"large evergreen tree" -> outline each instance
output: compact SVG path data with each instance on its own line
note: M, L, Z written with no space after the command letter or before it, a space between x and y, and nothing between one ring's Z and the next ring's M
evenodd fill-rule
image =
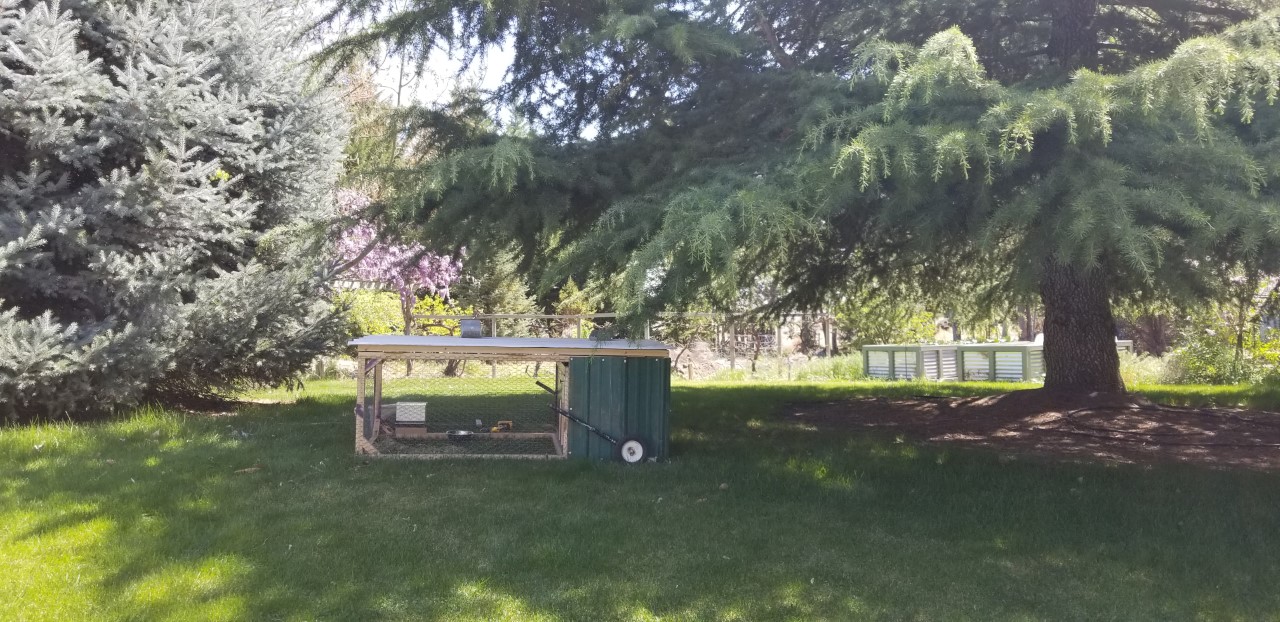
M920 258L939 250L976 245L1014 267L1013 278L1038 288L1045 309L1046 383L1051 388L1121 390L1111 301L1136 294L1206 295L1237 272L1280 269L1280 204L1273 188L1280 165L1276 150L1277 114L1269 107L1280 93L1280 24L1270 18L1182 44L1171 56L1112 76L1080 69L1069 83L1054 88L1006 87L988 77L970 40L957 30L940 33L919 49L871 45L866 50L868 72L886 71L887 92L882 103L832 124L840 150L836 163L866 195L864 210L879 230L912 238L905 251Z
M891 2L768 0L741 3L602 0L594 2L421 2L390 12L377 0L343 0L335 11L384 18L331 48L324 59L337 62L378 43L418 52L448 44L476 56L506 40L514 42L515 62L496 100L518 106L536 135L491 133L422 166L409 211L442 246L497 247L518 239L527 253L524 264L548 289L570 277L607 278L617 285L614 303L620 310L640 314L701 298L726 307L747 286L770 274L783 289L772 307L817 307L851 283L867 286L903 280L932 292L981 285L991 302L1036 292L1045 299L1049 387L1119 390L1111 301L1141 294L1203 295L1230 269L1268 266L1274 204L1270 203L1272 112L1249 104L1274 83L1271 17L1216 39L1202 39L1259 14L1250 0L923 0Z
M0 413L9 418L84 415L155 397L201 394L247 382L286 381L340 335L341 323L320 297L323 224L331 208L330 185L341 162L342 124L330 96L306 88L307 71L291 49L293 19L283 6L243 0L34 2L25 0L0 0Z

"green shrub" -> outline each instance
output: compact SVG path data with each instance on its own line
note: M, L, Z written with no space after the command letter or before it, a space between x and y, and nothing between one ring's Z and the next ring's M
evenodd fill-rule
M1263 341L1250 335L1246 336L1243 349L1238 353L1234 338L1230 333L1208 329L1198 329L1185 333L1179 346L1170 356L1169 368L1164 381L1173 384L1228 384L1253 383L1278 379L1277 366L1280 361L1280 340Z
M1120 352L1120 372L1125 385L1129 387L1160 384L1166 382L1169 376L1169 359L1145 354L1137 354L1130 352Z
M336 302L347 308L348 332L349 338L356 338L368 335L395 334L403 332L404 323L398 294L393 292L372 290L352 290L341 292L336 298Z
M785 380L785 367L780 375L777 368L772 359L761 359L756 362L756 369L753 373L750 360L743 361L739 360L737 369L721 369L706 377L699 377L694 380L716 382L739 382L777 380Z
M864 300L848 300L836 307L836 325L847 337L845 345L855 348L874 343L924 343L933 341L938 331L934 313L919 305L877 296Z
M719 382L747 382L752 380L752 376L750 370L744 369L738 369L734 370L722 370L713 375L709 380Z
M750 360L739 360L737 369L722 369L706 377L700 377L695 379L716 382L781 381L815 382L838 381L855 381L864 379L861 357L856 355L827 358L814 358L807 361L793 361L788 364L787 358L771 357L763 357L755 361L755 372Z
M865 376L860 355L848 355L825 358L812 359L795 371L794 378L799 381L848 381L863 380Z
M460 307L437 296L425 296L418 300L414 307L413 312L415 316L440 315L470 315L474 312L472 307ZM414 334L419 335L431 335L456 336L461 334L461 325L459 320L435 320L415 319ZM487 332L490 327L487 322L484 328Z
M335 300L347 310L348 337L353 339L369 335L392 334L403 334L404 320L398 294L394 292L371 290L352 290L339 293ZM416 303L412 313L416 315L467 315L473 312L470 307L460 307L446 302L437 296L423 296ZM460 324L457 320L416 320L413 335L459 335Z

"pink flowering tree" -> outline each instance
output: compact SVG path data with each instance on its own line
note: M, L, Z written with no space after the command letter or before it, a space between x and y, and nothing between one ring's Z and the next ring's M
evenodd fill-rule
M404 334L410 334L413 323L413 310L420 292L447 298L450 286L460 277L461 262L451 257L428 252L420 243L392 243L382 239L378 227L367 219L366 214L373 200L358 191L344 189L337 191L337 201L341 215L356 223L341 233L336 250L346 278L375 283L384 288L398 292L404 321Z

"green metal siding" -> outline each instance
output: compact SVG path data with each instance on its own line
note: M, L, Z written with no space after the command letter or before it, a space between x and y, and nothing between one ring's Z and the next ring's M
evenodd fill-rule
M573 357L569 363L570 374L568 408L576 415L617 439L634 435L644 437L657 459L667 457L669 439L670 381L670 360L661 358L621 357ZM608 460L614 457L614 446L576 423L570 423L568 448L570 457Z

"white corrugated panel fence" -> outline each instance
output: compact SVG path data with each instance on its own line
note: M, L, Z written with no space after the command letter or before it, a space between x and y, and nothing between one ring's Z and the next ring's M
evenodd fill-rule
M965 380L990 380L990 373L988 353L984 352L963 352L964 360Z
M921 356L923 361L924 371L924 378L937 379L937 372L938 352L930 350L921 352Z
M899 351L895 353L895 362L894 360L895 374L897 379L912 379L916 377L916 362L917 352L910 352Z
M889 353L884 351L871 351L867 353L868 355L868 367L866 371L867 375L874 378L882 378L886 379L890 377L889 357Z
M948 349L937 352L941 355L941 368L942 372L940 380L953 380L957 379L957 351Z
M1024 359L1023 352L1019 351L1013 352L995 352L996 370L996 379L1003 381L1018 381L1023 380L1023 375L1024 371L1023 364Z

